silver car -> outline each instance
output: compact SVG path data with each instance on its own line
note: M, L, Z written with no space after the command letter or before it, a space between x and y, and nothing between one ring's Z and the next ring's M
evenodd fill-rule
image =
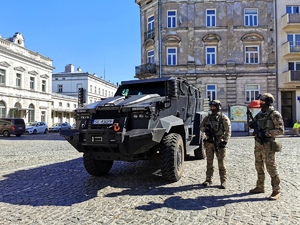
M67 122L63 123L56 123L51 127L49 128L49 132L60 132L62 130L69 130L71 129L71 125Z

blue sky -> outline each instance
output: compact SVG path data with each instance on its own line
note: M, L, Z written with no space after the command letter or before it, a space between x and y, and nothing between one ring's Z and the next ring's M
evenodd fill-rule
M73 64L75 69L80 66L83 72L96 73L96 75L104 77L105 70L105 80L115 83L124 80L134 79L135 71L135 66L140 65L140 20L139 7L134 0L120 0L116 1L108 0L54 0L48 1L34 0L1 1L0 26L0 35L4 38L11 37L17 32L22 33L25 39L25 47L32 51L37 52L53 60L54 72L63 72L66 64Z

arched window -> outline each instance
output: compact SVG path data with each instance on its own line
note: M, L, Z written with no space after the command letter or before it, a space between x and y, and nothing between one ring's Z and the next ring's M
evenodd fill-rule
M29 105L28 116L28 121L30 122L34 122L35 120L35 109L33 104L31 104Z
M0 118L2 118L6 117L6 106L4 101L0 101Z

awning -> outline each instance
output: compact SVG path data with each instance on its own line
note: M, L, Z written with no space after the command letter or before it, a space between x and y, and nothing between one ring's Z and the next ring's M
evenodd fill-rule
M10 110L16 110L23 111L21 110L25 111L29 110L34 111L34 109L32 108L22 108L12 107L14 108L10 108Z

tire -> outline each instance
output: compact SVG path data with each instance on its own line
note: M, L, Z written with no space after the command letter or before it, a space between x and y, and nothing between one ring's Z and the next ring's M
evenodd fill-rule
M48 133L48 129L45 129L44 134L47 134Z
M184 146L183 141L181 135L175 133L171 133L164 137L162 141L162 145L160 153L161 157L161 168L162 176L167 180L173 182L179 181L183 173L184 167Z
M200 144L199 142L199 148L198 148L194 150L194 154L196 159L204 159L206 158L206 154L205 149L203 143L203 138L201 134Z
M6 137L10 137L10 132L6 130L4 131L3 132L3 136Z
M107 160L109 161L103 160L95 160L92 155L91 153L84 153L83 156L84 167L89 174L95 176L99 176L107 174L111 169L113 165L113 160Z
M33 133L31 134L37 134L37 130L33 130Z
M16 134L16 137L20 137L22 135L20 134Z

